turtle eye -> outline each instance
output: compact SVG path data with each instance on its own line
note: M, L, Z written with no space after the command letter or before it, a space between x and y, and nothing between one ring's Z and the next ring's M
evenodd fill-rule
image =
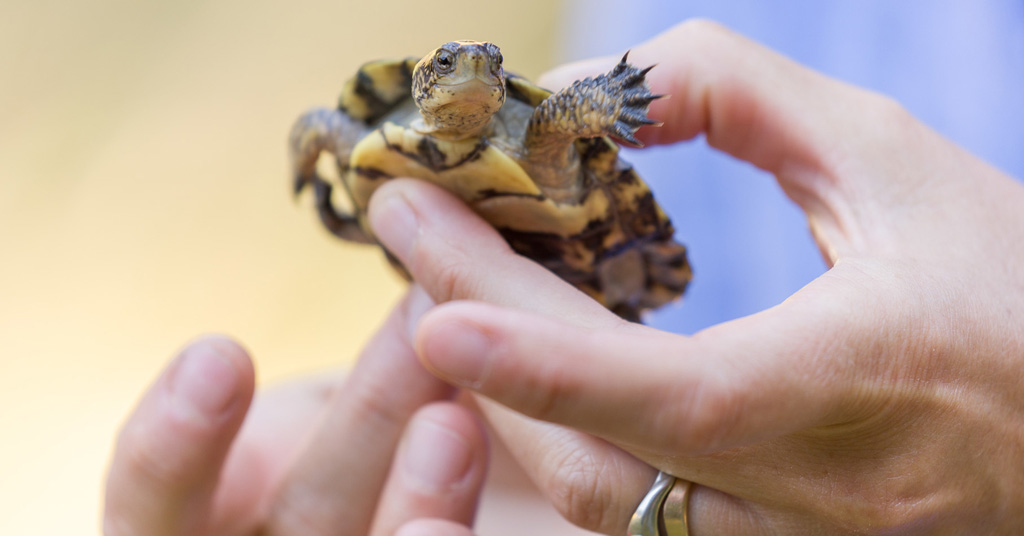
M500 51L499 47L491 43L486 43L486 48L488 56L499 66L503 63L503 57Z
M439 72L443 74L446 73L451 72L454 66L454 55L449 51L445 49L440 49L434 58Z

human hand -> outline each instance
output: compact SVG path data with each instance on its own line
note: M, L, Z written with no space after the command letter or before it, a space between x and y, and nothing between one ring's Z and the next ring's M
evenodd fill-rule
M704 133L711 145L773 173L789 197L803 208L830 270L777 307L685 337L625 323L537 265L512 253L496 232L458 202L432 185L394 180L376 192L369 214L376 234L438 302L451 302L428 313L419 324L416 347L425 365L441 377L533 418L587 432L592 442L566 429L577 455L552 462L528 443L559 435L551 432L520 436L502 429L530 430L543 425L511 417L489 404L489 416L523 465L572 522L609 534L624 534L630 515L654 476L634 466L627 452L696 485L690 504L690 534L1019 534L1024 528L1024 330L1024 209L1024 188L921 125L889 99L830 80L707 22L685 23L632 50L630 57L639 64L659 64L648 76L654 92L673 95L652 105L651 116L666 125L639 133L647 144L675 143ZM564 82L604 70L614 59L572 65L548 80Z
M340 375L309 378L260 392L250 406L254 391L254 372L248 355L235 343L223 337L206 337L188 345L147 392L120 433L107 484L103 532L109 536L294 535L360 534L416 536L466 536L472 519L486 468L486 447L483 433L474 417L464 408L447 400L453 390L423 370L411 350L407 325L433 304L421 290L414 288L366 348L347 380Z

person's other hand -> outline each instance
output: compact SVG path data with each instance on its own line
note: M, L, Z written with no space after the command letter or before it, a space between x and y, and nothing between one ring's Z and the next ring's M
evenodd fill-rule
M253 402L254 371L245 350L223 337L204 337L187 346L150 388L122 429L109 472L103 530L107 536L337 535L468 536L486 469L486 447L483 429L468 410L448 400L453 390L426 372L417 361L409 344L408 325L433 303L416 286L368 345L348 379L339 374L293 382L259 393Z
M659 65L648 76L654 92L673 96L653 103L651 115L666 126L640 132L642 142L664 145L704 134L711 145L773 173L789 197L803 208L831 270L775 308L685 337L625 323L541 267L513 253L496 232L446 192L422 182L398 179L381 187L372 200L370 215L375 233L440 304L420 322L416 345L422 361L439 376L531 418L517 417L490 401L481 405L520 462L572 522L608 534L624 534L630 515L654 477L627 452L662 470L697 483L690 507L691 534L1020 534L1024 526L1024 187L922 126L891 100L826 78L710 23L685 23L632 50L632 62ZM614 58L573 65L547 79L553 86L605 70Z

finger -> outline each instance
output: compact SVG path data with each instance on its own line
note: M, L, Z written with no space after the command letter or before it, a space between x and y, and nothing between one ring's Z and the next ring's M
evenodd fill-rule
M371 536L391 536L406 522L425 517L441 519L466 526L472 525L484 479L487 461L487 445L482 427L468 410L452 402L432 404L421 409L409 423L378 508Z
M436 302L457 299L483 299L504 305L556 315L565 321L597 329L604 329L624 323L619 318L545 269L511 251L493 229L468 210L465 205L438 188L418 181L394 180L380 187L371 202L371 217L376 234L431 294ZM654 470L622 450L587 435L529 419L494 404L481 404L482 409L517 461L567 520L589 530L610 533L624 533L631 514L653 478ZM417 216L407 211L422 210L423 220L416 223Z
M872 351L856 344L871 326L894 319L865 319L857 313L893 309L850 300L850 296L872 297L859 288L844 288L842 281L856 281L843 264L776 309L718 327L689 340L649 330L647 336L615 341L613 336L645 328L624 323L550 273L511 252L493 229L439 188L417 181L394 181L379 188L370 206L376 234L438 301L469 299L540 313L530 326L497 322L485 332L487 338L500 333L525 344L537 341L536 347L514 352L524 365L519 376L489 371L491 393L474 375L486 370L471 355L448 371L439 363L430 365L439 374L523 412L561 423L571 423L626 446L652 463L729 493L766 498L778 482L759 478L758 467L774 466L779 452L792 452L771 443L727 456L708 456L684 465L678 452L703 453L733 445L747 445L806 427L844 420L847 409L864 407L841 402L858 398L856 385L869 373L854 366ZM543 490L547 467L531 470L529 454L516 456ZM469 345L475 335L454 330L436 339ZM420 328L420 351L426 355L430 328L428 316ZM453 364L461 359L455 348L441 350ZM782 476L797 478L797 464L789 464L790 472ZM601 488L581 496L608 497ZM679 350L664 341L686 341ZM569 515L570 522L587 523L587 519ZM513 425L495 423L499 433ZM527 441L509 436L510 445ZM497 378L513 380L502 386ZM523 427L536 428L529 420Z
M513 252L497 232L458 200L440 188L424 182L398 179L387 182L376 191L371 201L369 215L376 235L438 303L458 299L476 299L509 306L547 311L587 325L606 326L618 324L619 319L596 302L536 263Z
M850 101L867 95L863 91L829 78L796 63L773 51L709 21L691 19L629 50L629 61L638 65L657 65L646 75L653 92L670 96L651 104L651 117L666 122L663 127L643 130L647 141L654 143L674 143L706 132L712 145L771 171L779 171L792 158L809 158L802 166L816 166L815 155L824 140L812 138L816 134L836 132L834 120L848 122L845 114ZM569 64L546 74L540 79L548 86L565 86L578 79L606 71L618 62L620 58L608 56Z
M478 299L513 308L541 313L537 326L508 328L507 335L527 341L540 341L546 325L550 342L516 354L545 378L506 384L516 394L538 392L549 400L566 400L606 411L565 411L564 422L591 419L591 431L608 438L625 437L619 441L649 462L678 475L755 503L774 499L780 486L793 491L787 509L822 492L800 475L820 470L782 434L849 418L847 411L870 413L863 405L841 403L859 398L857 385L871 372L856 365L874 350L857 345L872 324L896 325L892 318L865 319L859 314L892 309L849 299L851 295L867 299L878 295L842 286L843 281L856 281L847 268L855 265L844 263L775 310L711 329L688 341L691 355L648 346L662 339L656 335L645 344L596 342L588 345L584 331L611 334L644 328L628 326L570 288L554 275L511 253L494 231L459 202L434 186L414 181L395 181L379 189L370 210L378 235L437 300ZM526 471L568 520L588 529L620 534L635 504L594 476L610 457L597 455L584 436L578 441L548 441L559 427L544 427L515 415L503 420L485 406L486 413ZM688 357L678 368L695 367L694 362L722 362L721 374L695 373L676 382L662 382L660 396L652 397L645 378L669 379L670 369L658 365ZM569 459L593 460L574 473L560 471L526 446L533 441ZM609 398L601 382L570 382L577 370L600 372L612 390L633 384L634 390ZM630 363L654 363L653 369L642 375L621 366L611 368L590 358L604 353L608 361L628 359ZM526 399L521 405L541 416L558 411L558 404ZM612 425L607 416L622 415L633 407L622 428ZM470 343L472 334L449 335L441 338ZM514 375L491 372L490 377L515 379ZM715 454L680 458L679 452ZM591 398L567 396L575 388ZM471 373L463 384L476 389ZM752 445L721 452L727 445ZM537 363L537 356L548 356L551 361ZM402 196L388 207L390 195ZM635 488L636 480L618 479ZM598 520L585 512L602 512ZM431 330L423 323L420 337ZM455 351L444 351L455 361ZM517 402L502 400L515 409ZM553 388L544 392L543 381ZM764 468L773 468L769 479Z
M686 520L690 535L712 534L719 536L750 536L784 534L820 534L837 533L833 530L820 532L806 530L808 527L796 524L774 512L766 510L758 505L701 485L693 485L690 494Z
M364 350L355 368L343 387L337 390L325 408L321 422L285 479L271 507L267 530L271 534L365 534L369 531L374 511L402 431L415 411L424 404L452 396L452 388L426 372L418 362L409 342L410 325L433 303L419 287L413 287Z
M513 456L549 502L571 523L590 532L614 535L626 534L631 517L655 480L656 470L649 465L623 452L613 445L589 435L564 427L525 419L504 407L482 398L480 406ZM787 533L816 534L834 533L836 529L809 531L807 520L779 509L772 509L703 485L695 485L692 490L688 509L690 534L754 535ZM777 456L762 460L762 464L777 464ZM577 534L564 529L560 532ZM773 484L785 485L780 481Z
M630 518L654 480L657 471L649 465L612 444L588 434L560 426L527 418L490 400L478 398L476 403L511 456L548 502L565 520L587 531L614 535L625 534Z
M254 373L251 362L245 351L229 339L221 337L205 337L187 346L150 388L120 433L107 481L103 532L109 536L147 534L155 536L197 534L202 533L219 475L230 445L244 418L254 391Z
M526 415L593 433L637 452L700 455L768 440L785 434L842 420L841 410L852 389L850 382L837 368L846 367L847 332L855 330L854 319L833 320L834 315L816 305L790 304L687 338L633 324L608 331L581 327L551 318L479 303L457 302L440 307L422 319L416 345L427 367L443 378L481 394Z
M641 129L636 136L646 144L668 144L705 134L710 145L775 174L786 193L807 212L823 250L832 260L862 250L867 242L889 243L886 234L871 236L869 223L893 216L892 210L871 210L879 203L894 208L918 199L903 190L921 191L920 181L890 181L895 172L906 176L907 170L901 167L910 143L932 145L927 155L931 160L952 151L952 146L934 147L937 137L915 122L902 108L889 99L831 79L710 22L695 19L681 24L630 50L629 61L639 65L657 65L647 76L653 92L671 96L651 103L650 117L664 123L663 127ZM542 82L556 87L607 70L619 59L608 57L571 64L546 75ZM885 172L877 166L894 166Z
M420 519L408 523L400 528L395 534L395 536L472 536L473 533L470 528L460 524L445 520L437 519Z

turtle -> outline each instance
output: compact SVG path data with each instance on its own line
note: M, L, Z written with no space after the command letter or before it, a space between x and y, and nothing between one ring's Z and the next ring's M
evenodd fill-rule
M539 263L626 320L640 321L641 313L680 298L692 277L686 247L675 240L673 225L633 167L619 157L620 146L611 137L633 146L641 145L634 135L642 125L661 125L647 116L650 103L663 96L652 94L645 77L653 66L641 69L628 62L628 53L607 73L577 81L554 93L504 70L502 52L493 42L451 41L422 57L365 62L343 86L337 108L313 108L299 117L288 136L295 196L311 185L319 218L328 231L344 240L377 245L367 219L368 201L376 188L393 177L411 177L428 181L451 191L499 231L514 251ZM334 156L340 176L327 178L316 171L322 153ZM405 278L410 274L384 249L388 259ZM348 200L336 205L333 195L339 185Z

